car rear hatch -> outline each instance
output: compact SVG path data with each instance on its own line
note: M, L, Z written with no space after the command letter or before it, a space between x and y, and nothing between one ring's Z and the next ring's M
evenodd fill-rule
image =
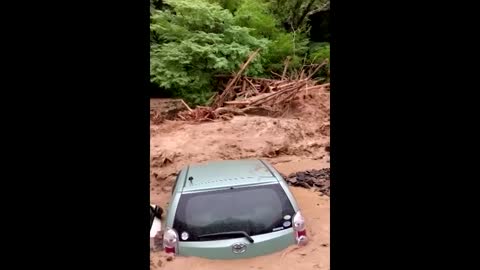
M186 193L181 196L178 204L173 227L179 236L178 255L205 257L215 259L224 259L243 258L257 256L275 252L285 248L295 243L294 233L292 227L292 217L296 213L279 182L246 187L234 187L207 191Z

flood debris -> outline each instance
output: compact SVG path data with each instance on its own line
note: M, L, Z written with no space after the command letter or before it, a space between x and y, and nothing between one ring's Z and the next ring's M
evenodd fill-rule
M318 170L314 169L300 172L293 173L284 178L288 184L294 186L298 186L303 187L309 189L315 187L315 190L325 195L330 196L330 168L325 168Z
M176 118L178 113L182 111L193 111L182 99L176 99L154 98L150 98L150 121L154 124L160 124L164 122L164 120L172 120Z
M240 69L236 74L230 75L220 75L216 78L228 79L228 81L220 93L212 96L210 106L198 106L194 109L190 109L179 112L177 115L178 120L201 122L206 121L212 121L218 119L229 120L235 115L257 115L277 117L282 116L287 112L293 100L298 100L299 96L310 97L309 92L323 90L329 91L330 87L329 83L319 84L319 81L314 79L314 75L324 66L329 62L326 61L321 64L304 65L301 70L292 72L291 76L286 76L285 72L276 79L250 77L242 75L248 65L258 54L258 50L251 54L247 60L241 65Z

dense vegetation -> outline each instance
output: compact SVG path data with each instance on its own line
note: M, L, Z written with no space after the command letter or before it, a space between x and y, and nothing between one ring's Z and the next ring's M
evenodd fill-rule
M287 60L289 64L289 70L299 69L305 64L322 62L330 56L329 43L314 43L309 40L309 15L323 9L329 5L329 0L162 0L151 0L151 21L150 25L151 55L150 73L152 83L167 92L170 96L181 97L191 104L205 104L214 91L215 75L235 73L250 53L257 49L261 50L259 55L250 64L247 70L247 75L269 77L282 72ZM329 66L317 75L328 81Z

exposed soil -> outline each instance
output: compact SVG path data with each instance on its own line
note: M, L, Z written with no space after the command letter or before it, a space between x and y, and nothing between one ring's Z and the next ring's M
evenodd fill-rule
M330 160L329 149L329 91L317 91L298 96L283 118L274 118L258 116L236 116L226 121L221 120L203 123L165 120L151 123L151 203L157 204L166 209L175 176L180 169L188 164L214 160L253 158L261 158L267 160L284 175L288 176L292 173L328 169ZM262 269L266 270L283 269L330 269L329 235L330 231L330 200L328 196L324 196L326 179L324 171L318 174L318 186L308 189L301 187L290 187L298 202L307 223L310 242L304 247L290 247L280 252L255 258L225 261L188 257L167 258L163 252L151 252L151 269Z

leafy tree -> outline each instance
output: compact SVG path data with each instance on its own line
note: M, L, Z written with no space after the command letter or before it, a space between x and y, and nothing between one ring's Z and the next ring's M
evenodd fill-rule
M243 0L234 14L234 20L237 25L247 27L252 29L252 35L259 37L269 38L269 39L273 38L281 32L278 26L280 25L278 20L274 16L270 9L270 3L257 0Z
M298 31L288 33L284 30L279 21L272 12L270 2L254 0L244 0L235 13L235 22L239 25L253 29L252 34L260 38L266 38L271 41L261 56L263 65L266 72L264 75L269 76L272 71L277 73L283 71L285 59L290 58L289 68L298 68L301 63L301 60L308 50L308 39L305 33Z
M151 81L175 95L184 97L192 104L204 104L211 94L214 75L235 72L253 50L260 48L267 48L268 40L254 37L250 33L250 29L235 25L233 16L229 11L222 8L217 4L199 0L166 0L165 3L172 7L172 10L155 11L151 18L151 62L150 67ZM263 72L261 62L256 58L249 66L247 73L251 75L257 75Z

